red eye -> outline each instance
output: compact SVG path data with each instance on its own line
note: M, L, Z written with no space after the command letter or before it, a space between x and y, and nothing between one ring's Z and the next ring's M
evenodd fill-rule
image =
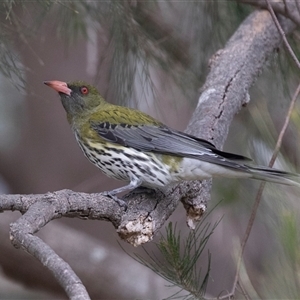
M80 90L83 95L87 95L89 92L88 88L84 86L80 88L82 89Z

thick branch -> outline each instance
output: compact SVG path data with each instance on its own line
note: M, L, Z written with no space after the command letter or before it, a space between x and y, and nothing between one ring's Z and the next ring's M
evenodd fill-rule
M85 287L69 265L63 260L45 243L38 237L33 235L32 232L33 226L32 228L31 220L23 220L26 219L25 215L16 222L11 225L11 238L12 242L17 248L21 247L27 251L27 252L35 257L45 266L52 272L58 281L64 288L66 292L70 299L88 299L89 297Z
M281 41L281 37L268 11L255 11L242 23L238 29L230 39L223 49L219 50L211 60L210 69L195 111L187 129L187 132L204 138L213 142L217 148L222 148L227 136L231 122L235 114L250 101L249 90L252 85L262 70L267 60L280 45ZM189 207L188 215L188 223L193 224L199 217L194 215L194 208L207 203L210 197L210 184L199 190L185 203L185 207ZM295 27L293 23L287 19L283 19L282 23L288 35ZM193 211L193 215L189 215L189 211Z
M83 281L88 292L92 299L131 299L135 298L142 299L148 298L153 299L163 299L168 293L163 287L168 283L162 279L157 277L155 273L136 262L121 249L113 249L112 245L107 243L102 239L92 237L91 235L84 231L74 229L62 222L52 222L39 232L39 238L49 245L59 256L69 263L76 274ZM51 273L46 270L38 261L23 251L15 251L12 246L7 237L8 224L12 222L16 219L16 214L5 213L1 215L0 222L0 229L1 251L0 263L3 271L8 276L15 280L21 281L23 286L35 289L42 289L51 293L53 299L62 298L64 294L63 289L58 288L58 283ZM111 226L104 226L103 222L97 222L96 226L100 232ZM136 280L128 280L128 275ZM118 288L111 288L112 285Z
M298 0L294 0L296 1L281 1L277 2L273 1L271 3L272 7L275 12L284 16L288 18L293 21L293 22L299 26L300 26L300 4ZM264 0L238 0L239 2L252 5L260 8L267 9L268 7L267 2Z
M88 295L82 283L67 263L62 260L52 249L39 238L33 235L51 220L57 218L64 216L71 217L77 217L89 219L106 220L112 222L122 237L134 245L146 242L152 239L154 231L163 224L166 219L166 214L163 212L170 203L167 200L157 204L157 200L139 198L143 201L137 204L128 196L129 208L125 213L112 199L104 197L100 194L91 194L77 193L67 190L64 190L52 193L48 193L44 195L0 195L0 211L11 210L18 210L26 213L11 225L11 238L12 242L17 248L21 247L34 256L53 273L56 278L71 299L88 299ZM158 219L162 223L153 224L152 219ZM164 196L163 194L155 193L155 199Z
M51 220L62 217L76 217L94 220L105 220L111 222L115 227L121 237L130 243L135 246L145 243L152 239L154 234L164 223L169 216L176 208L181 193L178 189L174 188L165 193L155 191L137 196L133 193L127 195L126 200L128 204L128 208L126 211L122 208L113 200L100 194L94 194L78 193L68 190L56 191L58 192L36 195L0 195L0 211L11 210L17 210L24 213L18 226L22 229L22 226L26 226L28 233L34 233L38 231Z

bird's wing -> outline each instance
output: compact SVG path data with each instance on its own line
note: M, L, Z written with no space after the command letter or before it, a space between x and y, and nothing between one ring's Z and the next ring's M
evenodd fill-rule
M108 122L98 123L92 122L91 126L97 133L102 138L107 141L121 145L134 148L141 151L152 152L162 154L172 155L182 157L187 157L200 159L205 161L209 161L222 160L222 165L227 165L228 161L226 160L237 161L249 161L249 159L243 156L224 152L216 149L214 145L207 141L175 130L169 128L163 125L144 125L112 124Z

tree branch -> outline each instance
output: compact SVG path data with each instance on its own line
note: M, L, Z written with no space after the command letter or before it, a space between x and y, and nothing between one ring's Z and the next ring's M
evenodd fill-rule
M73 270L82 281L92 299L131 299L135 298L142 299L164 299L169 293L164 287L168 283L153 272L132 259L128 254L118 247L114 249L114 242L108 244L103 238L94 237L84 230L80 230L70 227L70 223L75 223L67 220L68 226L58 221L47 224L45 229L40 231L38 235L40 239L49 245L59 256L70 264ZM1 215L0 222L0 230L1 250L0 263L2 270L8 278L22 282L22 286L36 290L42 289L44 291L51 293L51 297L56 299L65 297L64 291L59 285L57 281L51 273L35 258L30 256L24 251L18 251L13 248L8 238L8 224L15 221L18 213L7 213ZM102 232L108 230L111 225L101 222L93 222L96 226L95 230ZM90 227L90 225L79 223L79 227ZM135 278L134 281L128 279L129 273L131 278Z
M280 14L291 20L300 27L300 5L298 1L297 0L295 1L280 1L278 2L272 1L271 5L273 9L276 13ZM268 5L265 0L238 0L239 2L252 5L259 8L268 9Z
M230 39L223 49L219 50L212 58L210 64L210 70L205 83L195 111L187 128L187 132L204 138L213 142L217 148L222 148L227 136L231 122L235 114L250 101L249 90L252 85L262 70L266 62L276 48L280 46L282 39L268 11L255 11L243 22ZM187 214L188 224L193 228L195 223L201 215L194 214L198 207L205 205L209 202L211 183L203 183L203 187L199 190L197 181L194 185L195 193L188 200L184 199L186 210L188 207ZM287 35L295 28L294 24L290 20L283 18L282 23Z

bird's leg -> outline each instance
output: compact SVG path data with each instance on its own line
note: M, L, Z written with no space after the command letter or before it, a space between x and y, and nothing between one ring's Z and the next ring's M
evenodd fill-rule
M115 201L120 207L124 207L125 211L127 210L127 204L124 200L120 199L116 196L112 194L108 191L104 191L106 192L101 193L105 196L109 197Z
M106 191L102 193L103 195L108 196L118 203L119 205L119 206L127 208L127 205L125 201L117 197L116 194L118 194L125 191L129 191L134 189L138 187L142 184L142 181L140 179L134 178L136 179L131 180L129 184L125 186L115 189L111 191Z

